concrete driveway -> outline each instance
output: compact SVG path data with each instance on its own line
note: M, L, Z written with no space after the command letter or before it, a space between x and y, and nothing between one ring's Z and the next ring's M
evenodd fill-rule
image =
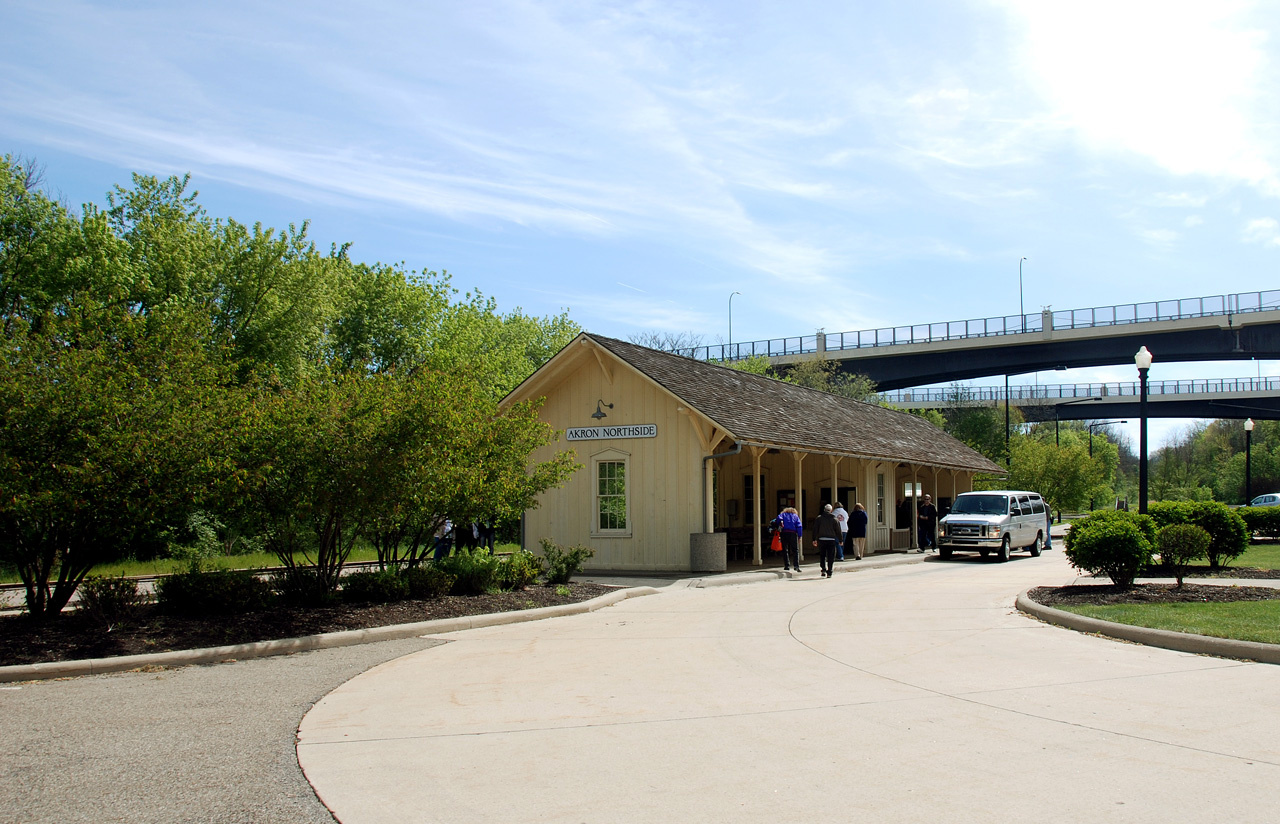
M308 780L342 824L426 822L762 822L862 820L880 822L1273 821L1280 798L1280 667L1202 657L1092 637L1038 623L1013 610L1015 594L1031 585L1068 583L1075 577L1059 551L999 564L964 558L869 571L712 589L674 589L585 615L442 635L449 643L382 664L332 691L305 716L297 752Z

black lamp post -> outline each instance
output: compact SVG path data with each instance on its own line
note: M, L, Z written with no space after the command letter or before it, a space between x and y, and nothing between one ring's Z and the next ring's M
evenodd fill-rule
M1148 372L1154 357L1143 345L1135 356L1135 363L1139 372L1140 392L1140 444L1139 467L1139 514L1147 514L1148 492L1148 456L1147 433L1147 388Z
M1093 441L1094 429L1098 427L1117 423L1124 424L1128 422L1127 420L1112 420L1110 421L1101 421L1092 423L1087 425L1089 437L1089 456L1092 461L1093 455ZM1094 500L1091 496L1090 505L1090 511L1092 512L1094 508Z
M1251 418L1246 420L1244 426L1246 437L1246 471L1245 498L1244 505L1249 506L1252 500L1251 487L1251 435L1255 425Z
M1009 375L1005 374L1005 381L1004 397L1005 403L1005 441L1006 463L1007 469L1011 470L1010 431L1010 414L1009 381Z

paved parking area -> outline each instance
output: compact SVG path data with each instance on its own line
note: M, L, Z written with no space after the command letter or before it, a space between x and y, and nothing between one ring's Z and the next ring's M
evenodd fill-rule
M317 799L297 766L295 743L298 722L313 703L335 687L378 663L442 643L412 639L215 665L0 685L0 824L74 824L80 822L126 822L142 824L332 824L333 817Z
M1058 551L996 565L967 557L870 571L709 589L677 588L585 615L442 635L449 643L376 666L326 696L302 721L298 756L308 778L342 824L386 822L756 822L854 820L885 822L1271 821L1280 798L1280 667L1189 655L1088 636L1035 622L1013 610L1014 596L1029 585L1066 583L1075 577Z

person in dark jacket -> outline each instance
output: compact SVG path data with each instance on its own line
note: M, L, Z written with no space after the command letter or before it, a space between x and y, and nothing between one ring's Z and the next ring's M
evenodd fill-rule
M921 553L934 547L934 534L937 518L937 509L933 504L930 496L926 494L923 498L923 503L917 507L917 516L919 523L918 546Z
M852 553L855 560L860 560L865 556L866 540L866 533L868 522L868 515L862 503L855 503L849 518L849 539L852 544Z
M823 576L830 578L832 574L837 546L841 538L840 524L833 513L832 505L827 504L817 520L813 545L819 549L820 567Z
M800 570L798 547L798 542L803 532L802 524L796 509L792 507L785 507L777 518L781 531L784 562L784 570L795 569Z

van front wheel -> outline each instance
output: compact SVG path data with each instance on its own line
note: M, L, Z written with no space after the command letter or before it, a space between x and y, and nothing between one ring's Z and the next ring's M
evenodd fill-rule
M1010 537L1006 534L1003 538L997 557L1000 562L1007 562L1010 557Z

